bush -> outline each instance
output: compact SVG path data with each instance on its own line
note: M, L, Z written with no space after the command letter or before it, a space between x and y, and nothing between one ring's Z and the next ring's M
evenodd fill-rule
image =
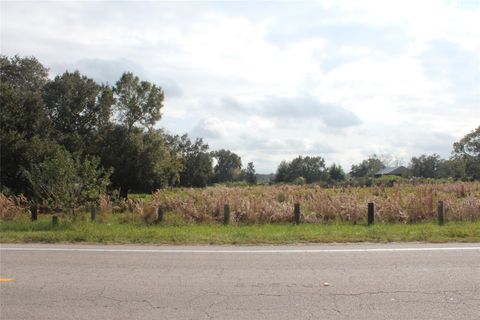
M109 183L109 177L112 170L106 170L99 166L99 158L87 158L82 161L79 157L73 157L68 151L63 148L59 148L48 158L37 165L33 165L29 171L24 170L24 174L27 178L31 185L35 200L40 202L51 209L57 211L69 209L74 213L75 209L90 202L97 201L101 195L105 193L106 188Z

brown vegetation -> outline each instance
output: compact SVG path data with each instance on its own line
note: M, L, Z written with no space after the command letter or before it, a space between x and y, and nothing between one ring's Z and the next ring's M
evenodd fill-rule
M355 223L365 221L367 202L373 202L376 206L376 219L380 222L394 222L407 223L433 221L437 216L437 201L444 201L447 218L451 220L476 220L480 218L480 182L467 183L459 182L458 183L413 185L405 184L397 185L391 188L383 187L359 188L350 187L325 189L318 186L294 186L290 185L245 187L228 188L224 187L211 187L204 189L161 190L153 194L153 200L156 206L163 206L165 210L181 215L184 220L194 222L210 222L222 220L223 204L230 204L232 220L238 223L271 223L292 221L294 203L299 202L302 208L302 218L305 222L312 223L331 221L346 221Z

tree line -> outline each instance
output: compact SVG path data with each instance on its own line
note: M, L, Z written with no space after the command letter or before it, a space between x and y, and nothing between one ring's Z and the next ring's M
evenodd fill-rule
M356 184L361 185L369 184L377 172L392 165L390 160L375 155L373 155L357 164L352 165L351 169L347 174L340 165L332 164L329 168L325 164L325 160L321 157L305 157L299 156L290 162L284 161L278 166L275 177L276 182L294 183L298 184L320 182L328 184L333 184L347 180ZM442 159L438 154L424 155L417 157L412 157L403 176L407 178L413 177L435 179L476 180L480 180L480 126L465 136L459 141L453 144L452 156L448 159Z
M155 127L161 119L165 95L161 87L140 78L126 71L114 85L99 83L77 71L64 73L52 79L48 78L48 69L34 57L0 56L0 103L1 107L0 126L0 158L1 172L0 191L5 194L23 194L59 208L68 203L71 207L94 200L108 188L118 191L125 198L129 192L148 192L167 187L204 187L211 184L240 181L255 185L258 177L252 162L243 167L241 157L229 150L211 150L202 138L193 139L186 134L176 135ZM355 165L346 173L340 165L333 164L328 167L321 156L300 156L290 161L282 161L278 167L273 182L304 183L324 182L329 184L351 179L370 177L387 165L375 155ZM449 160L441 159L437 154L411 158L410 175L431 178L480 179L480 127L454 144L452 156Z
M7 194L22 194L48 202L53 206L78 201L84 202L93 199L108 188L117 189L124 198L131 192L150 192L157 189L176 186L203 187L209 184L243 180L252 183L256 182L254 164L249 162L243 169L240 156L228 150L210 150L208 145L201 138L193 139L186 135L175 135L155 127L161 116L165 96L161 87L143 80L129 72L124 73L114 85L100 84L77 71L71 72L67 71L50 80L47 69L34 57L0 56L0 102L1 192Z

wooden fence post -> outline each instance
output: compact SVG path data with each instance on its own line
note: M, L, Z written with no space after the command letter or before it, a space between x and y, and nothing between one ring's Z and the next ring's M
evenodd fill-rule
M96 210L97 212L95 204L92 204L91 208L90 209L90 213L91 221L95 221L96 219Z
M58 224L58 220L59 220L57 215L53 215L52 218L52 224L53 226L57 226Z
M36 204L33 204L30 209L31 213L31 219L32 221L36 221L38 217L38 208Z
M158 206L157 209L157 218L156 223L159 224L163 222L164 215L163 208L160 206Z
M438 223L440 226L444 225L445 219L445 215L444 202L442 201L438 201Z
M294 210L295 224L298 225L300 224L300 205L299 203L295 203L294 206Z
M369 204L368 202L368 225L370 225L374 224L374 214L375 212L374 203L370 202Z
M224 219L223 223L224 225L228 225L230 221L230 208L228 204L225 204L224 207Z

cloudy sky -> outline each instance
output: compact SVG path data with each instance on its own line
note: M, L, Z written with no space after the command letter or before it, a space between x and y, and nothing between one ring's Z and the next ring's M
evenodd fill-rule
M78 70L100 82L115 83L124 71L130 71L163 87L167 95L160 126L174 133L188 133L193 137L203 137L213 149L226 148L240 154L244 163L253 161L258 173L274 172L280 160L289 160L299 155L318 155L347 168L372 154L387 154L405 161L423 153L437 153L444 157L449 157L454 142L480 125L480 0L448 1L331 1L281 2L207 2L113 1L1 2L1 54L35 56L50 69L52 77L67 70Z

